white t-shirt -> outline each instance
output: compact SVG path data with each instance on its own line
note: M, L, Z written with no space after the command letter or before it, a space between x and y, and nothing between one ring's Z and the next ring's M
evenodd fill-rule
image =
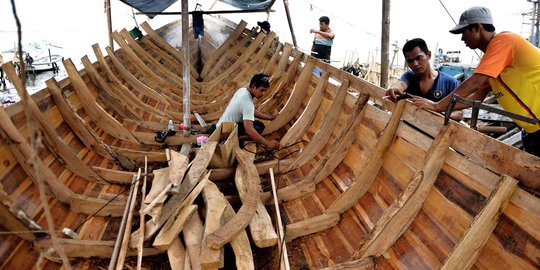
M245 120L255 121L254 111L255 111L252 97L247 88L239 88L236 92L216 125L219 126L223 122L234 122L240 124Z

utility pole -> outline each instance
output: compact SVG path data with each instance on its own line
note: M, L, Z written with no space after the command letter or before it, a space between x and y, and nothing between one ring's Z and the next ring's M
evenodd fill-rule
M283 1L286 14L289 26L291 33L293 44L295 48L299 48L297 46L297 43L294 31L290 14L289 9L289 4L288 0L285 0Z
M105 0L105 10L107 17L108 28L109 46L110 47L113 52L114 50L114 45L112 35L112 22L111 9L110 0Z
M380 86L383 88L388 88L389 60L389 47L390 25L390 0L383 0L382 9L382 32L381 37L381 55Z

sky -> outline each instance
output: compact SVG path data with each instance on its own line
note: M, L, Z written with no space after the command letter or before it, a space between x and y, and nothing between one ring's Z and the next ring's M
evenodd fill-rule
M511 31L527 37L531 29L528 19L520 14L532 11L532 4L524 0L393 0L390 5L390 44L397 44L398 50L409 39L420 37L426 40L431 51L435 52L439 47L444 51L462 51L463 63L476 63L479 57L462 43L460 35L452 35L447 31L455 25L441 3L445 5L449 13L457 22L462 12L471 6L485 6L491 10L497 31ZM289 7L294 30L299 49L308 53L314 36L308 32L312 28L318 28L318 17L325 15L330 17L330 26L336 34L332 51L332 65L340 67L352 59L367 62L370 56L380 59L380 48L382 1L370 0L289 0ZM80 63L80 58L86 54L93 60L92 44L99 43L102 49L108 45L107 24L104 1L72 0L43 0L39 1L15 0L18 15L20 19L23 32L23 43L45 40L63 49L52 48L52 54L57 50L67 58L71 58L75 64ZM229 19L238 22L242 19L248 22L248 27L256 26L257 21L268 20L282 42L292 43L291 36L282 0L276 0L273 8L276 12L227 15ZM131 8L118 0L111 0L111 6L113 30L132 29L136 24L146 21L155 29L169 22L180 18L179 16L163 15L150 19L143 15L137 15L133 18ZM10 0L0 0L0 52L12 48L17 40L15 22ZM197 2L202 5L203 10L209 10L214 0L189 1L191 11ZM218 2L213 10L230 10L230 7ZM403 57L400 49L396 55L395 63L403 64ZM167 11L180 11L180 2L176 2ZM390 58L394 55L394 46L390 45Z

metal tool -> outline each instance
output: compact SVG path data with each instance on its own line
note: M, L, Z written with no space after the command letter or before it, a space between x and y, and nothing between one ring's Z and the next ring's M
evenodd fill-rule
M480 101L471 100L463 98L453 93L451 100L446 109L445 114L444 124L447 125L450 119L450 115L454 108L457 103L462 103L468 105L472 107L471 121L470 126L471 128L476 130L477 120L479 113L480 109L495 113L501 115L506 116L513 119L528 123L534 124L538 124L540 120L536 119L527 117L514 113L503 110L484 104Z

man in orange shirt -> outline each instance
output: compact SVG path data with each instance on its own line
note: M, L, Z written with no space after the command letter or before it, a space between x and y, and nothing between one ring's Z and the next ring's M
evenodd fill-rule
M514 33L508 32L495 33L495 29L490 11L484 7L472 7L461 14L460 23L449 31L454 34L462 34L462 39L467 46L472 49L479 49L485 53L476 69L474 74L454 90L455 94L470 99L482 101L491 90L496 97L499 104L507 111L537 120L535 124L514 120L514 122L522 128L522 138L524 150L540 158L540 50L520 36ZM444 111L448 105L452 95L448 96L442 100L435 102L419 97L412 98L413 103L423 108L439 111ZM456 104L455 109L460 109L467 106L462 104Z

